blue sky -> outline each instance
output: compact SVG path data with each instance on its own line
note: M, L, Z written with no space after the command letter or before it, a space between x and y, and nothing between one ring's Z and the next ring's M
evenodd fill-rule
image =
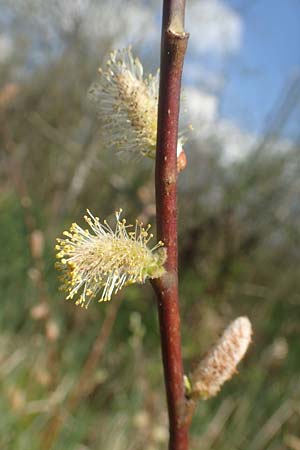
M242 40L240 50L234 55L227 58L225 69L226 78L220 104L220 116L232 120L245 130L258 133L264 130L268 122L268 115L273 108L283 90L295 72L300 70L300 0L229 0L225 2L241 15L243 26ZM292 136L299 133L300 108L298 103L298 107L290 118L285 134Z
M244 131L256 134L263 133L268 127L269 112L275 111L280 96L296 71L300 72L300 0L187 0L187 30L191 32L184 72L183 86L192 85L219 98L218 111L220 119L228 119ZM153 7L145 2L137 2L141 9L137 20L135 16L139 10L135 5L131 14L128 10L129 4L124 1L128 7L119 18L134 18L127 31L125 41L118 45L125 46L131 43L139 42L142 28L145 41L151 50L151 56L156 55L158 65L161 11L160 4L158 1L159 10L155 16ZM106 33L117 26L117 17L110 16L111 3L109 1L98 4L102 16L107 9L108 18L105 27L99 27L99 20L95 14L95 23L98 35L101 30ZM300 137L300 99L297 108L293 113L284 129L284 135ZM36 37L37 43L42 38L40 28L32 26L31 33ZM32 47L32 60L42 57L37 51L39 44ZM75 10L72 0L64 0L68 8L69 14ZM10 15L7 13L2 15L0 22L7 22ZM6 2L0 2L3 10ZM28 16L28 26L32 22ZM147 29L149 36L144 36ZM141 21L141 10L144 16ZM89 25L92 17L88 17ZM119 26L123 28L121 19ZM92 30L91 24L88 31ZM200 99L199 104L204 101Z

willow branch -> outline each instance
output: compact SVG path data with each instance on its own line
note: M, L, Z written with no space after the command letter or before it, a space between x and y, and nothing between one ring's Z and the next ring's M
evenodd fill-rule
M168 407L170 436L169 450L188 450L188 425L184 420L186 403L183 380L183 368L181 352L180 320L178 290L178 261L177 238L177 156L178 120L182 69L188 38L188 34L184 32L184 12L185 2L181 0L165 0L163 4L163 17L161 51L160 82L158 116L157 149L155 177L158 238L164 242L167 251L166 272L162 278L153 281L153 286L157 295L164 373Z

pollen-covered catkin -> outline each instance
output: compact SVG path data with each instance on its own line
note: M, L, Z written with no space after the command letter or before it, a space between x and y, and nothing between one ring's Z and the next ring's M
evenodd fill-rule
M215 396L220 390L222 385L236 373L236 367L244 356L251 341L252 329L251 323L247 317L239 317L228 326L219 340L208 352L205 357L201 360L189 377L190 388L189 396L192 398L199 398L206 399Z
M97 109L104 130L102 138L104 146L127 156L135 156L142 155L155 159L157 130L158 98L159 74L143 76L143 67L139 59L133 57L130 47L124 49L112 51L106 65L106 69L99 69L100 80L91 86L87 96ZM178 157L183 151L181 138L178 139L177 153Z
M142 223L136 222L135 226L127 224L125 219L120 219L122 209L115 213L116 223L114 231L105 220L102 225L98 217L94 217L90 211L84 218L92 232L87 229L82 229L78 224L73 223L69 231L64 232L65 239L58 238L56 248L58 261L55 266L62 272L60 279L62 283L61 290L67 291L67 299L76 298L76 304L86 307L93 298L98 298L99 302L110 300L113 293L117 293L122 287L134 283L144 283L147 278L158 278L165 272L163 265L166 258L166 253L162 242L158 242L154 247L149 248L147 244L152 239L153 235L149 233L150 225L145 228Z

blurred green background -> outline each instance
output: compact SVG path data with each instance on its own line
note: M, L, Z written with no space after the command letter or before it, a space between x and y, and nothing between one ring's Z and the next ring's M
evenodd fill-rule
M158 64L160 2L108 1L16 1L0 1L1 24L0 43L0 113L1 135L0 160L0 382L0 450L158 450L167 448L168 431L155 299L150 285L127 287L108 304L92 304L86 311L65 300L58 290L57 275L54 270L55 238L74 221L81 223L86 207L104 219L122 206L128 219L139 217L146 222L155 223L154 170L152 161L125 161L103 148L98 120L86 100L86 93L110 50L132 43L147 70L154 72ZM223 93L221 88L214 90L202 81L187 83L183 96L183 122L190 120L194 129L185 145L189 164L179 178L179 225L180 281L183 351L186 373L212 344L229 322L240 315L248 315L254 327L253 343L235 378L227 383L218 397L199 404L191 432L191 450L300 450L300 274L299 139L284 135L284 127L289 121L299 90L299 81L296 77L286 86L262 133L246 132L217 113L216 103ZM222 5L235 18L229 2L214 2L214 6ZM210 26L218 28L225 16L221 14ZM190 71L196 56L191 52L187 65ZM201 40L201 30L189 39ZM221 54L220 61L232 56Z

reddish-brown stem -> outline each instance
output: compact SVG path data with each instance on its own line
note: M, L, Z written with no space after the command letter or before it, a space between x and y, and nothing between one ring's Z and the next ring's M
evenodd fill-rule
M178 295L178 262L177 239L177 153L178 121L182 70L188 35L184 31L184 12L185 2L181 0L165 0L163 10L159 100L158 115L157 149L155 179L156 191L157 225L158 238L164 242L167 251L166 272L162 278L152 281L157 297L165 381L167 396L170 435L169 450L188 450L188 425L185 420L186 403L183 380L183 368L181 352L180 319Z

